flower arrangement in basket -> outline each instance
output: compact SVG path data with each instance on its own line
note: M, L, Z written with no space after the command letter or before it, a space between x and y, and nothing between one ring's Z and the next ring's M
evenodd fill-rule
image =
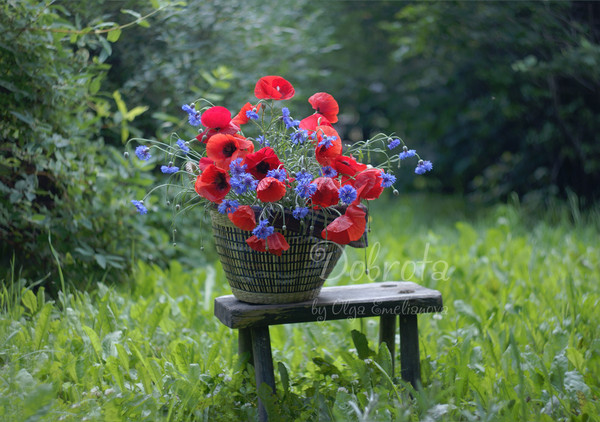
M166 155L167 163L161 167L162 172L177 180L176 206L203 203L210 213L216 248L234 295L242 300L258 303L303 301L315 297L340 256L344 245L366 247L367 211L362 202L378 199L385 188L392 188L396 178L390 171L393 166L410 157L417 157L416 174L422 174L432 169L431 162L423 160L399 138L380 134L371 139L353 144L344 151L341 137L333 126L338 120L339 106L333 96L324 92L315 93L307 100L316 112L298 121L288 108L279 106L282 102L293 97L296 92L290 82L279 76L264 76L255 85L256 104L246 103L234 117L226 107L212 105L203 99L181 107L188 115L190 125L201 128L195 139L185 141L174 134L172 143L144 140L147 144L137 146L135 153L140 160L148 160L154 148ZM357 158L375 153L385 157L385 162L377 168L360 162ZM143 200L132 200L141 215L148 211ZM244 132L249 125L255 127L256 137L245 136Z

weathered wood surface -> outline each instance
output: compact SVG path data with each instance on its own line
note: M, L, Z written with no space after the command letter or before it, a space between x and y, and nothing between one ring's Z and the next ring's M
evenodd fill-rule
M329 287L323 288L319 296L311 301L290 304L262 305L250 304L239 301L232 295L215 298L214 312L221 322L231 328L241 328L316 321L322 321L392 315L415 315L421 313L441 312L443 305L441 293L435 290L428 289L412 282L389 282Z
M253 353L255 372L256 388L259 389L261 384L265 383L270 386L272 391L275 392L275 383L269 330L268 326L264 327L255 327L251 329L251 337ZM267 413L260 397L258 401L259 421L267 421Z
M408 382L416 389L420 389L421 379L419 347L418 328L418 324L417 315L400 315L400 356L401 376L404 381Z

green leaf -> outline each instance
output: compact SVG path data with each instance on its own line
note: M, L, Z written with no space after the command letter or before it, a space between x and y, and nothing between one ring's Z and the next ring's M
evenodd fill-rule
M137 19L141 19L141 15L140 13L130 9L121 9L120 12L124 14L128 14L136 18Z
M99 91L103 77L103 74L92 79L90 83L89 88L91 94L94 95Z
M92 346L96 354L99 361L103 360L102 359L102 348L100 339L96 333L91 327L82 324L82 328L85 332L90 340Z
M572 347L571 347L566 350L566 355L568 359L578 371L582 371L584 370L585 360L583 356L580 351Z
M387 374L391 377L393 377L393 372L392 357L388 347L386 343L381 343L379 347L378 353L376 359L376 361Z
M166 314L170 308L168 301L163 303L160 303L155 306L150 315L147 322L148 326L148 330L147 334L149 338L152 337L157 328L159 324Z
M127 114L127 108L125 102L124 102L120 93L117 89L116 91L114 91L112 95L117 105L117 107L119 111L123 117Z
M107 268L106 267L106 257L103 255L99 254L95 254L94 257L99 266L103 269Z
M282 362L278 362L278 369L280 376L282 385L285 393L289 393L289 375L288 371L286 367Z
M122 32L123 31L119 28L116 28L107 33L107 40L110 42L116 42L119 38Z
M123 372L119 366L119 363L116 357L112 356L108 356L107 360L105 365L109 372L115 380L121 391L125 391L125 382Z
M368 344L368 340L364 334L357 330L352 330L351 334L352 336L353 342L357 350L358 355L360 359L365 359L375 354L373 351L369 349Z
M46 336L48 331L48 327L50 319L50 315L53 307L50 303L47 303L41 310L38 315L38 318L36 322L34 336L34 342L36 350L39 350L42 344L43 340Z
M24 305L29 311L32 315L36 312L37 308L37 299L34 293L30 290L25 290L22 296L22 301Z
M132 121L139 115L140 115L149 109L149 107L147 106L137 106L127 112L124 116L128 121Z

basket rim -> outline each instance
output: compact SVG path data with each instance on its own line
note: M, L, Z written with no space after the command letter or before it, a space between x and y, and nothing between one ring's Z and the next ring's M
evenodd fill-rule
M284 214L277 212L270 215L269 223L275 228L281 231L285 225L285 231L293 232L302 235L308 235L323 241L327 241L321 237L321 233L327 225L340 215L343 215L347 207L345 206L330 207L338 212L325 212L324 209L314 209L309 211L312 218L306 218L298 221L293 215L293 209L289 208L284 208ZM227 215L219 212L215 206L210 209L211 219L214 224L218 224L250 233L250 231L245 231L234 225ZM365 230L361 238L355 241L349 242L348 246L359 248L366 248L368 244L367 230ZM255 214L255 218L258 219L264 208L257 205L250 206ZM363 204L358 205L365 211L368 224L368 210ZM310 220L310 225L305 222Z

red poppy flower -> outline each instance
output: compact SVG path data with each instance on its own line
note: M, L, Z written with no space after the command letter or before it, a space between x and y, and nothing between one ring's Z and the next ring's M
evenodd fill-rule
M338 217L325 228L321 233L322 238L332 241L339 244L347 244L361 238L366 228L366 214L364 210L355 205L351 205L346 210L345 214Z
M242 205L237 208L233 213L228 213L227 215L231 222L237 227L241 229L246 231L250 231L254 229L257 225L254 210L250 206L246 205Z
M206 130L197 135L196 139L205 143L214 135L219 133L226 134L234 134L239 131L239 126L232 121L230 112L226 107L216 106L208 109L201 115L201 124L206 127Z
M198 176L195 185L195 191L201 196L215 203L221 203L224 198L230 190L230 186L229 182L230 178L227 172L211 164Z
M381 177L382 169L370 168L372 169L367 169L358 174L353 181L349 183L356 188L357 194L357 198L353 204L359 203L361 199L372 200L379 198L384 189L381 185Z
M331 123L336 123L338 120L337 114L339 113L339 107L337 102L332 95L324 92L319 92L311 96L308 101L311 105L318 113L322 115Z
M315 159L323 166L330 166L335 158L342 154L342 143L339 135L336 130L329 126L320 125L316 129L317 138L316 141L317 145L315 151ZM331 138L335 137L335 139L331 142L329 146L324 145L320 146L319 145L323 140L324 136Z
M339 202L339 189L340 185L338 181L334 179L326 177L317 177L312 183L316 185L317 189L311 198L313 205L324 207L327 207L335 205Z
M246 243L254 250L261 252L268 252L277 256L281 256L282 252L288 250L290 246L283 235L279 232L275 232L266 238L268 239L261 239L256 236L252 236L246 240Z
M255 106L248 102L242 107L242 108L238 114L232 119L232 122L238 126L240 126L248 123L249 119L246 114L247 111L256 110L257 113L260 110L261 106L260 102Z
M272 177L264 177L259 183L256 190L258 199L264 202L275 202L279 200L284 196L286 192L286 188L284 183Z
M247 171L251 174L258 180L265 178L269 170L273 170L279 168L282 164L273 149L269 147L265 147L253 153L246 155L244 162L247 166Z
M299 128L306 130L310 133L315 132L318 126L332 126L327 118L321 114L316 113L312 115L305 118L300 121Z
M350 177L354 177L358 173L367 169L367 165L358 162L352 157L340 155L335 158L331 166L336 170L339 175Z
M253 152L254 146L252 142L240 135L216 134L207 141L206 147L207 157L213 161L217 167L227 170L231 161L232 161L238 158L243 158L249 153Z
M255 87L255 96L259 99L263 99L284 100L292 98L295 93L295 91L291 83L279 76L267 76L260 78Z

